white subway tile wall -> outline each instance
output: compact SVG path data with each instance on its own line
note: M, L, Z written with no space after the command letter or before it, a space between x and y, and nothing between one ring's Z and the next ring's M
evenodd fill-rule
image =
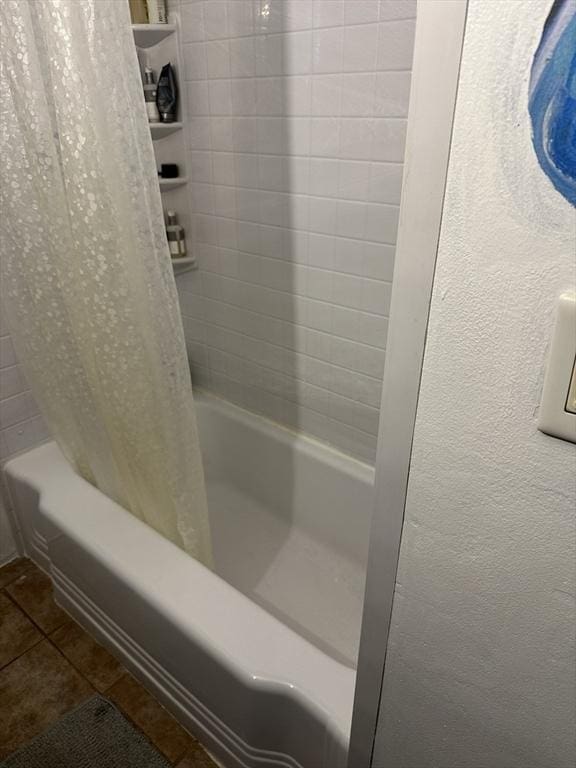
M33 447L50 438L47 429L30 392L15 354L10 335L5 323L0 315L0 462L5 461L13 455Z
M179 13L187 112L190 197L194 225L191 237L200 268L177 279L193 376L195 383L247 408L316 437L366 461L374 461L400 195L416 9L416 0L171 0L171 10Z

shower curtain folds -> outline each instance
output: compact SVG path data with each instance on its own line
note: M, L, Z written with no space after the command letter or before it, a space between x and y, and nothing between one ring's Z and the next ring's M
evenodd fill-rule
M174 279L167 246L156 168L127 3L116 0L4 0L0 5L1 117L1 265L3 312L10 327L18 356L41 411L67 459L79 474L156 530L208 566L211 559L206 496L188 364Z

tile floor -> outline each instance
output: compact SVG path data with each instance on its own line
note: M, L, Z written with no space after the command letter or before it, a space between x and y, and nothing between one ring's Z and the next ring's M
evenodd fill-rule
M111 700L145 735L175 768L217 768L197 740L185 731L142 685L133 678L109 652L102 647L53 602L51 581L29 559L18 559L0 568L0 760L47 728L60 717L97 692Z

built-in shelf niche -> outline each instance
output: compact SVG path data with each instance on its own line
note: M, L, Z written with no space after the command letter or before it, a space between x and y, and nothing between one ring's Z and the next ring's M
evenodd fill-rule
M158 79L161 67L171 61L176 73L179 95L179 108L178 121L171 123L149 123L150 133L153 141L157 168L164 163L177 163L181 175L175 178L159 178L159 186L165 211L171 209L175 210L186 231L190 243L191 222L189 198L186 188L188 179L186 173L186 151L184 131L184 124L180 115L185 114L182 103L185 93L182 83L182 74L178 29L178 14L172 14L170 24L132 24L133 36L142 72L145 66L150 66ZM197 268L195 259L192 255L171 261L176 275Z
M132 29L135 43L138 48L149 48L156 45L176 31L176 24L133 24Z
M172 178L159 178L159 180L161 191L167 191L175 189L182 186L186 184L188 179L184 176L180 177Z
M150 129L153 140L156 140L164 138L182 129L184 124L181 122L174 122L172 123L150 123Z
M172 258L172 264L176 267L184 266L195 263L195 256L186 256L182 257Z

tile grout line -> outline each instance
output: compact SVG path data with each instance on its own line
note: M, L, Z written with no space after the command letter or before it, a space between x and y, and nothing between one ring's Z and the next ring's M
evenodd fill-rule
M141 727L129 714L123 707L108 696L109 691L124 677L127 675L133 678L154 700L162 709L168 713L170 717L173 717L143 684L134 677L106 647L105 650L121 665L122 673L120 677L110 685L102 691L98 690L81 669L69 658L64 653L56 644L52 639L50 635L45 635L45 637L69 666L73 668L92 689L93 695L97 695L105 697L133 726L140 734L142 734L152 747L161 754L167 761L168 758ZM93 636L88 632L67 613L68 621L53 630L50 634L53 634L68 623L76 624L83 631L96 643L99 645ZM187 748L184 753L178 757L176 761L171 765L175 766L187 754ZM184 729L185 732L195 741L197 741L194 736ZM174 718L179 725L178 721Z
M74 621L71 616L62 609L56 602L53 597L53 590L51 587L51 596L58 608L64 612L66 617L63 623L54 628L48 633L43 629L17 600L3 588L2 591L5 591L7 596L10 600L29 620L41 635L40 639L36 643L6 665L2 669L7 668L12 663L23 656L46 639L52 647L53 647L69 666L73 668L90 686L93 690L97 692L94 686L86 677L61 650L54 642L50 635L57 631L70 622ZM51 577L47 576L50 580L52 585Z
M32 566L30 564L33 562L28 558L22 557L18 557L0 566L0 572L11 565L16 563L21 560L27 560L29 564L25 566L25 570L17 575L16 575L9 581L4 584L0 589L5 590L7 586L11 585L15 581L22 577L26 572L27 570L31 570Z
M4 588L0 589L0 594L3 594L30 622L39 633L39 639L21 653L14 657L7 663L1 666L0 667L0 671L4 670L11 666L11 665L46 639L46 636L41 629L28 615Z
M6 593L14 604L20 609L31 622L41 633L45 639L49 639L49 635L26 609L23 605L21 605L6 589ZM66 620L64 622L51 630L51 632L54 632L66 623ZM54 601L55 605L61 610L64 610ZM65 613L67 619L70 619L69 614ZM52 584L51 577L47 576L50 580Z
M137 731L143 735L153 748L157 751L168 761L168 758L152 740L141 727L121 705L109 697L108 699L111 703L132 725ZM106 695L126 674L138 683L170 717L173 717L169 711L158 701L148 689L127 670L123 667L124 673L120 678L98 695ZM182 760L188 753L188 747L174 762L170 761L172 766L176 766L178 762ZM174 718L175 722L182 727L185 732L193 741L197 742L196 737L190 733Z
M22 605L10 594L6 588L3 588L7 596L11 601L26 617L42 635L42 639L46 639L47 636L44 630ZM11 584L15 582L25 574L21 574L17 579L9 583Z

